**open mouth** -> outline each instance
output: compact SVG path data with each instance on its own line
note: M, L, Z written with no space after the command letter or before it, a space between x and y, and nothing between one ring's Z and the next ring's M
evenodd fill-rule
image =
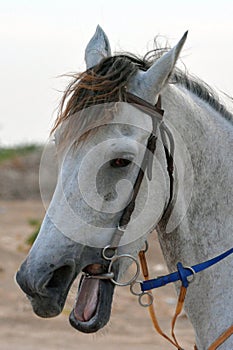
M82 277L79 286L77 296L74 307L70 315L70 322L73 327L78 330L85 333L91 333L97 331L106 325L109 320L111 312L112 298L113 297L114 285L110 280L107 280L95 278L91 278L91 276L100 275L106 272L103 267L99 264L93 264L86 267L83 271L85 273Z

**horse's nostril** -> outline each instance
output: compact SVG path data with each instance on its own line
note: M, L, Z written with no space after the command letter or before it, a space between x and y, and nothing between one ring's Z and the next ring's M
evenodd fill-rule
M54 271L52 276L50 280L46 283L46 288L58 288L62 286L64 286L64 284L70 284L71 281L73 276L73 268L70 266L66 265L59 268Z

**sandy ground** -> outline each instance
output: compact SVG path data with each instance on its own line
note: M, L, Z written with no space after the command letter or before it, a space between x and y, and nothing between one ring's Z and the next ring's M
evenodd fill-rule
M29 200L27 201L0 201L0 350L38 350L93 349L98 350L104 347L113 350L125 350L138 349L168 350L174 348L154 332L148 313L148 310L139 306L136 299L129 292L128 287L118 287L115 294L110 324L103 330L94 335L88 335L77 332L69 325L68 318L75 296L77 288L73 287L63 312L60 316L52 319L41 319L34 315L27 299L17 286L14 280L15 272L26 254L25 240L33 230L27 222L31 219L41 219L45 212L40 200ZM169 333L170 322L175 306L175 294L172 286L168 286L156 291L156 307L161 326L165 331ZM185 350L193 349L194 339L193 332L187 317L183 314L176 327L177 336ZM165 274L166 270L156 237L155 235L150 245L149 260L151 275Z

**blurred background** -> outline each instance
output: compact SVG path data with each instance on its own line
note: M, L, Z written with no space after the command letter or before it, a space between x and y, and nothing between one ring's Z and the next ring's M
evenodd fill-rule
M0 0L0 176L0 350L65 349L101 349L104 345L111 349L138 349L145 345L149 349L173 349L154 333L146 310L139 307L136 301L125 288L117 290L110 325L96 336L79 334L69 326L68 315L74 301L77 286L74 286L63 313L55 319L49 320L39 319L33 314L29 303L14 282L15 272L27 253L41 223L45 210L40 198L39 179L39 169L41 156L56 115L56 109L68 80L62 74L84 70L84 51L87 43L95 31L97 24L101 25L109 37L113 51L127 51L143 56L148 50L153 49L154 39L157 35L161 45L175 45L185 31L189 29L189 35L182 54L182 61L190 72L200 77L213 87L232 96L233 92L233 28L232 24L233 4L232 0L197 0L193 1L121 0L115 1L107 0L56 0ZM167 331L175 305L175 295L172 286L158 291L158 311L162 325ZM166 270L156 236L153 236L153 251L149 254L149 258L152 274L165 274ZM177 334L183 341L184 348L191 349L194 342L193 331L184 313L177 327ZM56 178L48 169L47 188L53 187Z

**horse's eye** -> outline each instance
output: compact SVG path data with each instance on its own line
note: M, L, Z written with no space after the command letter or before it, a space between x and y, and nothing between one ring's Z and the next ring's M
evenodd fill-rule
M110 165L114 168L120 168L128 166L131 162L129 159L121 158L115 158L117 159L113 159L110 161Z

